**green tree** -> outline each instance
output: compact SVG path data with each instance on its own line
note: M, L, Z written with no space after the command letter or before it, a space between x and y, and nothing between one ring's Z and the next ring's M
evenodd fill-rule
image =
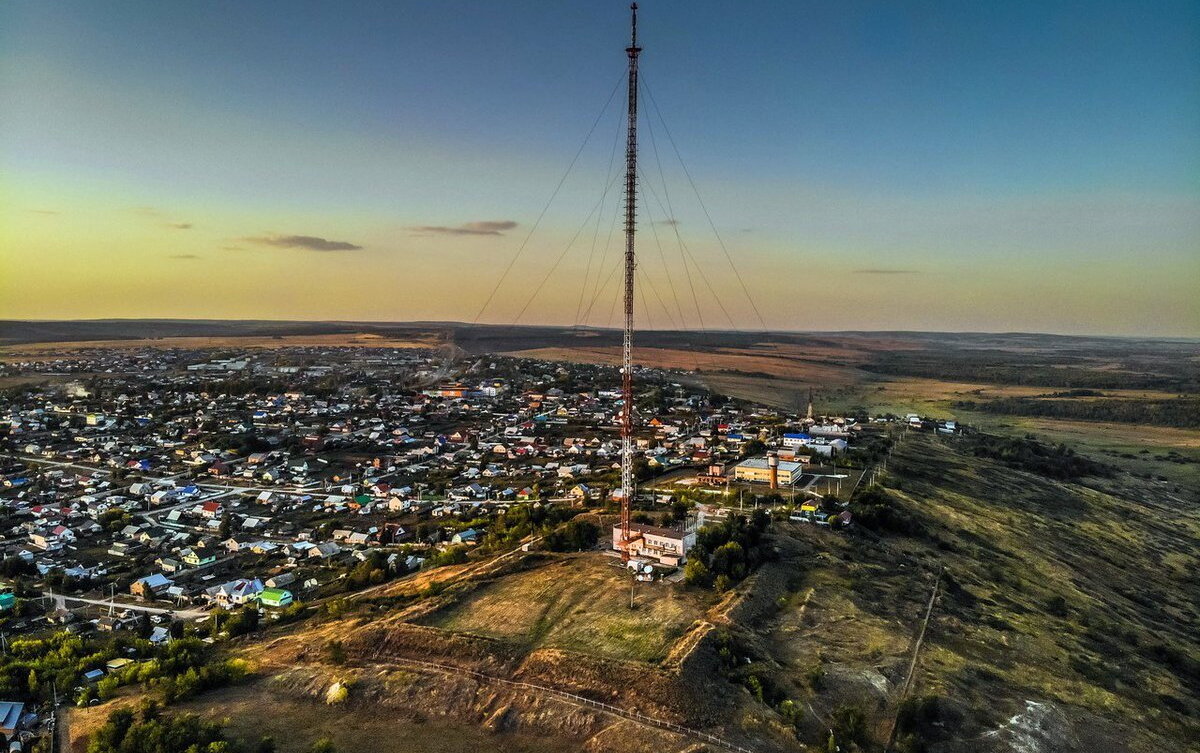
M709 586L712 580L712 576L711 572L705 563L703 557L693 556L687 563L684 568L685 582L690 585L705 587Z

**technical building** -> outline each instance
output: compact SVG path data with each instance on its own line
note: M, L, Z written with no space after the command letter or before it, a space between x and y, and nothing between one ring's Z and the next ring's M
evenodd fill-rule
M631 523L629 527L630 533L630 542L627 550L630 557L652 559L664 565L677 566L686 563L687 553L696 542L695 530L686 531L644 524ZM622 527L618 525L613 527L613 549L621 552Z

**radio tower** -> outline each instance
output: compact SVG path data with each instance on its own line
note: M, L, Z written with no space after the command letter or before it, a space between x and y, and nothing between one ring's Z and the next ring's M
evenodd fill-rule
M621 505L622 560L628 561L632 544L630 528L631 504L634 491L632 443L633 379L632 344L634 321L634 295L637 155L637 112L638 56L641 50L637 43L637 3L632 3L631 8L631 44L626 50L628 57L628 101L625 192L624 317L622 383L623 405L621 419L621 438L622 442L621 471L622 494Z

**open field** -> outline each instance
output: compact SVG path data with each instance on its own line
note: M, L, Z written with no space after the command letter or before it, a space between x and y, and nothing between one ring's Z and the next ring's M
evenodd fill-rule
M30 343L0 347L0 360L11 361L37 359L87 350L104 349L133 350L149 348L162 349L263 349L293 347L417 348L436 347L442 343L434 336L410 338L396 338L370 333L258 336L168 337L148 339L131 339Z
M1176 485L1176 493L1196 503L1200 503L1200 430L1147 426L1132 427L1119 424L1046 418L1001 416L959 412L960 419L995 433L1016 436L1032 434L1047 442L1066 444L1082 454L1090 456L1143 478L1169 481Z
M609 658L656 662L665 658L671 646L704 612L711 599L698 592L663 583L637 584L635 610L629 610L630 578L614 559L598 553L559 560L538 568L505 575L478 588L458 602L423 619L422 623L445 629L506 640L531 648L560 648Z
M787 378L804 384L846 384L855 382L858 378L853 368L825 363L797 354L793 355L776 353L776 349L751 348L739 350L725 348L688 350L650 347L634 347L634 361L640 365L668 369L676 369L705 372L728 371ZM510 352L515 356L530 358L611 365L620 365L621 349L615 346L606 347L540 348Z

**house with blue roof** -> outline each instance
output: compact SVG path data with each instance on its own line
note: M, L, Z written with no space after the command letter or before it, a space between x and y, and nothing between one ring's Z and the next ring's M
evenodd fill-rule
M18 702L0 702L0 733L10 739L19 731L24 727L25 716L24 709L24 703Z

